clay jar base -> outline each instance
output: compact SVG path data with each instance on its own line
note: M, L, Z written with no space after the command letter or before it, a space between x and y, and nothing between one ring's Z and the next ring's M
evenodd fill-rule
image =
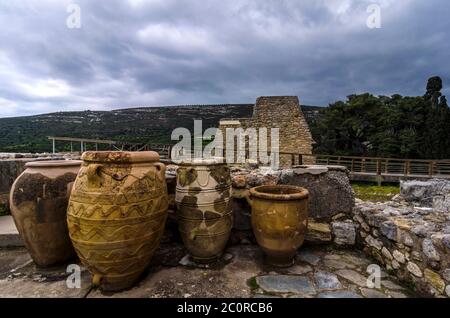
M298 253L285 253L287 252L282 253L275 251L268 251L265 249L263 249L264 255L264 263L271 266L276 267L282 268L291 267L295 262L295 255Z
M279 268L287 268L293 266L295 262L295 255L287 255L289 256L283 255L284 256L278 255L280 256L265 254L264 257L264 262L268 265Z
M222 255L223 254L216 256L215 256L208 258L199 258L192 255L191 256L192 260L196 263L205 265L206 264L210 264L215 263L219 261Z
M121 277L115 279L114 277L103 277L100 275L94 274L92 280L92 285L100 289L105 292L116 292L130 289L137 282L138 282L143 274L141 273L137 273L129 276L125 279Z

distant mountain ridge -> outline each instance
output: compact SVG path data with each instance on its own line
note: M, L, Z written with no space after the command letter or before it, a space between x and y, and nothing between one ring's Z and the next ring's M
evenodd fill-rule
M131 142L154 143L171 143L170 139L172 130L178 127L185 127L192 131L194 119L203 119L203 128L218 127L221 118L244 118L251 117L253 112L253 104L220 104L218 105L195 105L152 107L140 107L107 111L80 111L58 112L32 116L0 118L0 152L38 152L51 151L51 145L46 136L69 137L99 139L106 139ZM321 107L315 106L301 106L308 123L312 123L317 116Z

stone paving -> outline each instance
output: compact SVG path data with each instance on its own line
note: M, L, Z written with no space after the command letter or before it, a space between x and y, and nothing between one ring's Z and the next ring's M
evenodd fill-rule
M66 268L67 264L47 269L40 269L35 266L24 248L0 249L0 297L117 297L148 297L152 298L169 297L191 298L204 297L246 297L264 298L271 297L304 298L373 298L386 297L397 298L414 297L415 295L393 277L383 272L380 287L372 289L367 287L367 267L373 262L360 252L349 250L333 250L327 247L303 247L298 254L295 265L286 269L278 269L267 267L263 262L263 256L258 246L253 245L228 247L226 260L210 268L198 268L187 262L184 266L180 264L186 253L181 244L169 244L160 248L147 272L135 287L119 293L104 293L97 289L91 288L89 273L83 268L81 275L81 288L69 289L66 284L67 275Z

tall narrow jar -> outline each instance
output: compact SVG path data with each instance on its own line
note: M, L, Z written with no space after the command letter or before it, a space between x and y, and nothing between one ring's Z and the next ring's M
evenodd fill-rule
M177 183L176 192L177 214L181 236L186 247L195 261L199 263L210 263L216 261L223 253L230 236L233 220L230 200L231 196L231 186L230 169L219 159L196 159L182 162L177 170Z

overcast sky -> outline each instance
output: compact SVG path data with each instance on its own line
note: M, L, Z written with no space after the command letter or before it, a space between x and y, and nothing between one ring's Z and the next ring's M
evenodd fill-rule
M439 75L444 79L445 94L450 95L450 0L291 0L107 0L79 0L75 1L53 0L0 0L0 117L26 115L69 110L102 110L140 106L221 103L252 103L259 95L298 95L302 104L325 106L352 93L370 92L379 95L423 95L428 76ZM371 2L379 4L381 9L381 29L367 27L368 6ZM81 10L81 28L68 28L67 20L76 16L67 11L69 3L78 4Z

